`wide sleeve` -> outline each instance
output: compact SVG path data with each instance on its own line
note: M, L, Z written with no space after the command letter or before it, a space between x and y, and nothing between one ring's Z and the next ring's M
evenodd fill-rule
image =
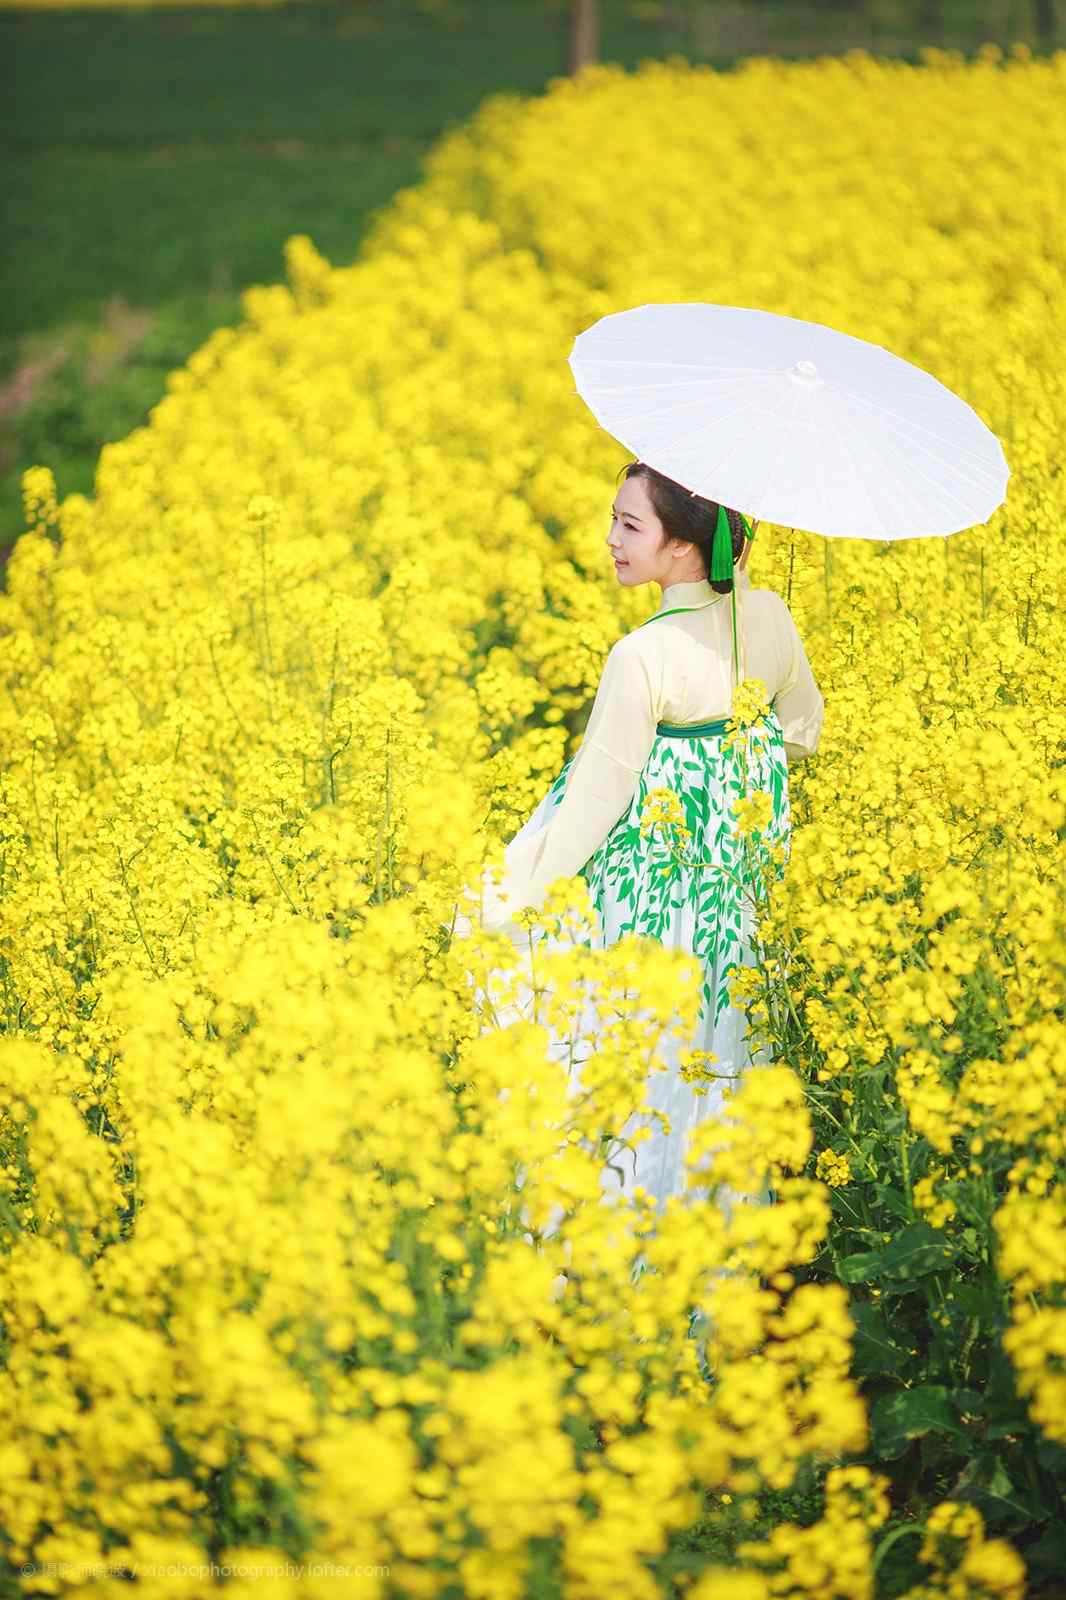
M568 771L563 797L545 828L510 843L505 850L503 879L498 890L485 881L481 926L488 931L522 935L511 919L525 907L541 908L546 892L557 878L576 876L628 807L653 743L663 701L663 656L659 642L636 630L615 643L608 655L580 747Z
M786 755L791 763L813 754L818 746L824 715L824 701L810 666L803 643L790 612L782 600L783 619L787 634L791 660L785 681L774 697L774 706L783 731Z

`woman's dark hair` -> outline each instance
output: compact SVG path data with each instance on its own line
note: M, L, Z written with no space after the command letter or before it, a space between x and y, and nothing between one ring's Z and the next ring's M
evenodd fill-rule
M695 494L642 461L633 461L623 469L626 478L637 477L644 479L648 496L664 530L664 538L675 538L694 544L701 553L705 576L710 572L711 547L719 511L719 503ZM730 530L734 563L739 559L746 535L745 526L740 513L729 507L725 507ZM729 594L733 586L732 580L709 581L715 592Z

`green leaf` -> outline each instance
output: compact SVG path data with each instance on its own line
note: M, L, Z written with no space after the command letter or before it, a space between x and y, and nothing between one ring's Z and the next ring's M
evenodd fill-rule
M951 1399L951 1391L943 1385L925 1385L879 1397L871 1407L871 1432L874 1451L881 1458L892 1459L903 1454L911 1440L933 1431L944 1432L960 1437L966 1437L966 1430L959 1425Z
M931 1227L925 1222L920 1221L909 1224L887 1245L881 1256L881 1273L886 1276L901 1278L913 1278L944 1269L951 1260L952 1253L949 1241L944 1233Z
M912 1215L910 1203L903 1191L885 1184L877 1183L874 1187L874 1193L877 1203L897 1218L904 1221Z
M859 1252L837 1259L837 1275L843 1283L858 1283L870 1281L880 1275L881 1259L881 1252Z
M1044 1521L1055 1513L1055 1507L1039 1497L1034 1501L1030 1493L1015 1488L1002 1462L994 1455L986 1453L967 1464L951 1491L953 1498L976 1505L987 1520L1007 1529L1020 1527L1028 1523Z
M1029 1419L1022 1414L1012 1420L992 1423L987 1427L985 1436L990 1442L1006 1439L1012 1441L1025 1437L1030 1427Z
M867 1375L896 1372L904 1359L904 1353L895 1341L880 1311L868 1302L851 1302L850 1311L855 1325L854 1346L854 1369L857 1375Z
M1066 1525L1051 1525L1037 1544L1026 1551L1026 1561L1033 1579L1059 1579L1066 1568Z

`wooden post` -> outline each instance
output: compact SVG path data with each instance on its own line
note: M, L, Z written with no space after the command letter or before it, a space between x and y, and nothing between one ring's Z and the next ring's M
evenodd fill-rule
M599 15L598 0L571 0L570 7L569 49L568 72L574 76L586 65L599 59Z
M1034 0L1034 8L1038 34L1042 42L1049 48L1053 45L1056 32L1055 0Z

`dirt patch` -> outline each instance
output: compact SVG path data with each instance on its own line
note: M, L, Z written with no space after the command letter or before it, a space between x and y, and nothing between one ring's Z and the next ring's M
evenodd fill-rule
M22 352L8 376L0 384L0 472L8 472L20 457L19 418L37 399L41 389L57 371L70 363L72 382L93 390L104 386L156 324L156 312L131 305L118 293L102 304L98 319L93 322L74 322L25 338Z
M37 389L68 357L71 348L65 344L60 344L44 354L21 361L7 380L0 384L0 423L21 410L31 402Z
M5 473L11 469L19 455L16 437L15 418L31 404L37 392L53 373L66 362L71 353L71 346L63 340L51 347L18 361L10 375L0 385L0 473Z
M83 372L86 384L90 387L99 387L110 375L144 339L155 323L155 314L148 309L131 306L121 295L114 295L104 304L101 323L90 335L85 356Z

